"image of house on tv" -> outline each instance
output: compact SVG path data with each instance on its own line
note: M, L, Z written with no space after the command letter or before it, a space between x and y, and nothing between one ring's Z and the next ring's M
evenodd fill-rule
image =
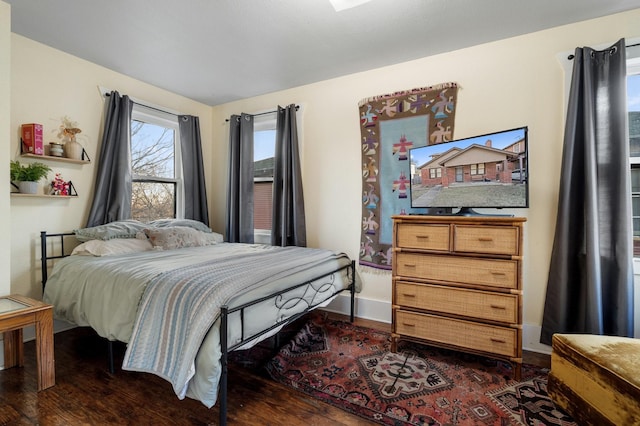
M444 188L457 184L490 183L524 183L526 179L525 151L526 146L524 136L523 138L502 148L495 147L491 139L486 139L484 143L456 144L442 144L441 148L447 150L432 153L428 162L416 166L417 178L423 187L431 187L440 186ZM428 148L437 149L436 145Z

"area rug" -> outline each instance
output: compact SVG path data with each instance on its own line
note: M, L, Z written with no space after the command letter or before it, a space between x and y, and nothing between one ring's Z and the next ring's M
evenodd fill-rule
M568 415L553 405L546 392L547 370L530 365L523 365L522 381L512 380L510 364L477 356L420 345L400 342L398 353L390 353L390 334L315 315L303 327L266 365L266 370L273 379L308 395L379 424L392 425L576 425Z

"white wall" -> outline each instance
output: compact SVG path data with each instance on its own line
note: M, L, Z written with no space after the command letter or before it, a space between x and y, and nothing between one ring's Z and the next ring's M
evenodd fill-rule
M103 120L104 102L97 86L102 86L174 111L199 116L203 143L203 154L205 158L212 158L211 142L211 107L174 94L62 52L16 34L11 34L11 74L10 155L3 157L27 162L19 157L19 130L22 123L36 122L44 125L44 142L55 141L61 117L67 115L78 123L83 132L78 135L78 140L85 148L93 162L87 165L47 162L55 172L60 172L65 180L72 180L80 197L71 199L11 198L11 292L41 298L40 252L39 232L43 230L54 232L70 231L85 225L91 203ZM211 163L206 163L205 174L211 176ZM212 185L209 189L211 198Z
M295 102L303 106L301 138L308 239L310 245L341 250L356 258L358 253L361 217L360 134L357 104L361 99L376 95L451 81L460 84L456 117L455 138L461 138L524 125L529 126L531 191L529 208L510 212L528 219L525 228L524 294L525 349L549 350L538 343L555 222L562 150L564 74L556 56L559 52L572 51L575 47L613 42L622 37L632 38L640 35L640 9L629 12L561 27L338 78L214 107L214 157L222 161L227 158L228 127L223 122L232 113L260 111ZM369 300L377 308L367 311L367 315L383 319L390 318L391 276L363 273L364 285L359 306L367 305L361 300ZM215 192L214 219L219 226L223 224L224 192ZM222 186L226 180L225 171L217 167L213 176Z
M11 40L10 7L7 3L0 1L0 158L4 159L9 158L9 146L10 126L9 122L10 112L10 54L11 50L10 41ZM5 184L3 189L0 193L0 237L0 273L0 295L6 295L10 293L10 221L9 196L10 187ZM9 166L8 161L0 161L0 176L9 176Z

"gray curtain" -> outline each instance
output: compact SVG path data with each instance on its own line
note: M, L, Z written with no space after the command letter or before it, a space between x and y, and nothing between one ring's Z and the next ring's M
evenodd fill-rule
M273 202L271 240L271 245L284 246L306 246L306 234L304 201L298 144L296 117L296 106L292 104L284 108L278 107L277 115L273 189Z
M94 196L87 223L87 227L99 225L118 220L130 219L131 213L132 178L131 165L130 138L130 128L131 114L133 103L128 96L122 96L116 91L112 91L108 97L105 117L103 134L98 163Z
M541 337L541 342L550 345L553 333L580 333L604 335L633 336L633 285L631 201L626 96L626 56L624 38L605 51L595 51L590 48L577 48L574 57L573 71L565 132L556 230L548 281Z
M201 137L198 117L186 115L182 115L178 117L179 126L182 160L184 184L184 192L185 205L184 218L197 220L209 226L208 211L203 159L201 145Z
M254 120L252 115L244 114L239 115L232 115L230 119L230 133L228 189L227 199L226 236L228 242L254 243L254 236L253 215L254 211L253 188L254 182L253 126Z

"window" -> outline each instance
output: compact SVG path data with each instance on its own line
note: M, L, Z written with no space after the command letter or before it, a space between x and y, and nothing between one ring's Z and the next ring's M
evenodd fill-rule
M276 114L255 115L254 122L254 241L257 243L270 244L271 238L272 214L272 205L274 166L276 126Z
M430 170L429 168L430 178L432 179L437 178L441 178L441 168L431 168Z
M150 108L135 104L132 111L131 130L131 145L132 187L131 214L132 218L145 222L152 220L166 218L182 218L184 209L183 204L182 171L180 153L178 121L176 116Z
M483 163L479 163L477 164L471 164L471 175L481 175L485 173L485 164Z
M634 257L640 257L640 56L627 61L627 95L628 117L630 152L632 209L633 237L633 247Z

